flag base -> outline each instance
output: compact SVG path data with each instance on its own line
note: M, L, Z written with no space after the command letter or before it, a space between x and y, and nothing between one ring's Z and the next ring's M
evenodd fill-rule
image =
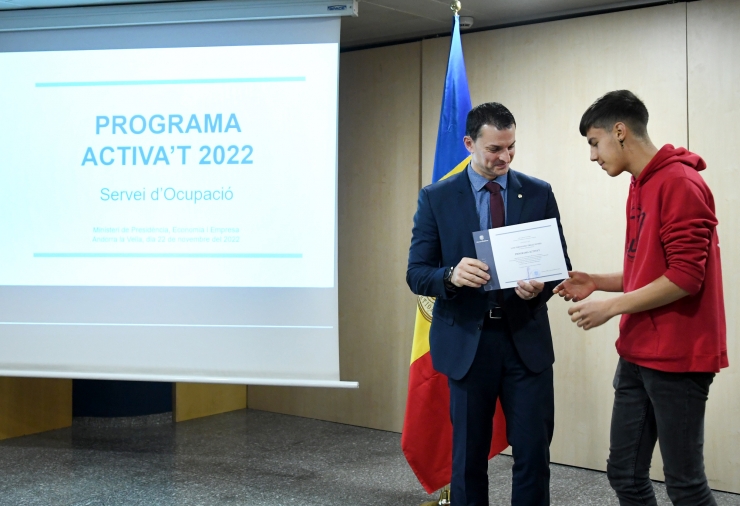
M420 506L448 506L451 504L450 499L450 492L449 488L445 487L441 492L438 500L426 502Z

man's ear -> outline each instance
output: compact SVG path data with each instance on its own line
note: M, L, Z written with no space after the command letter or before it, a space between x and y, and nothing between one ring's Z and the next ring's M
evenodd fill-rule
M472 154L474 150L474 141L471 137L466 135L463 140L465 145L466 149Z

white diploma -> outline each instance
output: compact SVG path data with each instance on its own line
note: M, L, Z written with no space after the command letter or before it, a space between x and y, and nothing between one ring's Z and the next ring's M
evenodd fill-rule
M536 280L544 282L569 278L556 219L552 218L544 220L480 231L473 234L479 259L489 264L491 276L497 278L484 287L488 290L510 288L516 287L519 280Z

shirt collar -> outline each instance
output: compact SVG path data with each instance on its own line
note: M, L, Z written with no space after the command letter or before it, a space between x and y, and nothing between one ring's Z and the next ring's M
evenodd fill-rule
M476 192L482 191L489 180L479 174L473 170L470 164L467 167L467 172L471 185ZM497 183L501 186L503 190L506 190L508 177L508 171L507 173L492 180Z

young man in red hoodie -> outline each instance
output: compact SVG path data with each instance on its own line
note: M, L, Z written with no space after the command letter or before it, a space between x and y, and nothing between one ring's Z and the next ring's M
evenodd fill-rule
M568 310L572 320L585 330L596 327L621 314L620 331L616 345L620 358L614 380L615 396L612 418L607 476L622 505L657 505L649 475L650 462L657 439L663 457L666 488L673 505L686 506L716 505L705 476L703 458L704 420L706 401L715 374L728 365L719 244L716 229L717 221L712 193L699 173L707 166L697 154L667 144L658 150L647 134L648 110L633 93L623 90L607 93L588 108L581 119L580 131L591 147L591 157L611 178L626 172L633 176L627 204L627 227L623 272L601 275L571 272L570 277L553 290L561 296L576 303ZM625 293L607 300L583 300L596 290Z

